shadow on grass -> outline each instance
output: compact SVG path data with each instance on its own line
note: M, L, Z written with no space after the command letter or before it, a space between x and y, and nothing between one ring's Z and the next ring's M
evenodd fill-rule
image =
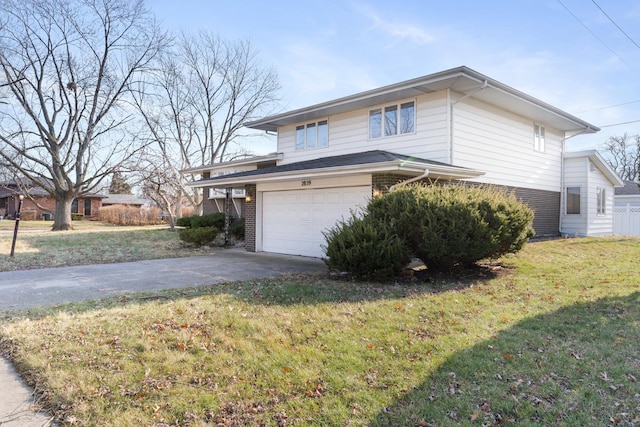
M578 303L553 312L527 319L485 341L452 356L420 385L407 393L377 415L368 425L372 426L483 425L638 425L640 421L640 384L637 377L640 370L640 291L627 296L606 298L594 302Z
M277 305L287 306L301 304L310 305L328 303L340 303L361 302L408 297L413 295L432 294L459 290L491 280L503 274L509 274L511 269L493 265L461 270L446 274L440 273L431 277L429 281L403 278L388 282L377 282L357 281L342 277L333 277L325 273L309 274L290 274L272 278L245 281L231 282L193 287L173 288L149 292L121 294L116 296L44 307L16 310L0 310L0 322L26 318L37 319L60 312L79 313L92 310L105 309L133 304L146 304L152 302L168 302L181 299L190 299L213 295L226 295L248 304Z

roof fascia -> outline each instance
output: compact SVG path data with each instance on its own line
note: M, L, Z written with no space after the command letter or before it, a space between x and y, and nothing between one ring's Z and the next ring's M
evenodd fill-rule
M432 172L439 176L444 176L454 178L471 178L484 175L484 172L471 169L464 169L453 167L398 160L388 162L365 164L316 169L302 170L293 171L260 175L255 175L232 178L211 179L203 180L188 183L185 185L192 187L238 185L242 185L250 183L257 183L289 180L330 177L360 174L365 173L388 172L401 172L409 174L421 174L427 171Z
M272 160L282 160L284 156L282 152L278 152L260 156L256 156L248 158L206 165L184 169L179 171L182 173L197 173L235 166L249 165Z
M397 92L413 89L422 93L432 92L443 88L426 91L419 88L429 85L433 85L444 80L451 80L450 89L461 77L483 84L487 87L506 94L547 112L560 117L576 125L576 130L588 133L595 133L601 129L536 98L482 74L465 66L459 67L394 84L348 96L303 108L271 116L258 120L245 123L246 127L268 131L277 131L278 126L277 122L293 123L308 119L304 116L316 117L313 115L322 111L322 116L327 115L325 111L333 109L337 111L341 107L347 107L368 99L373 99Z

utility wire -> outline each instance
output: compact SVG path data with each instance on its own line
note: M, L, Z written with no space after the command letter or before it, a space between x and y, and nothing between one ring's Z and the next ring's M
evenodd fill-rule
M613 20L602 8L595 0L591 0L598 8L609 20L613 25L615 25L618 30L627 37L627 39L631 41L634 45L640 49L640 45L639 45Z
M613 54L624 63L631 68L635 68L630 65L619 55L601 39L581 20L560 0L556 1L572 16L595 38L605 47Z
M601 107L593 109L580 111L576 112L576 114L580 114L590 112L598 111L611 108L628 105L640 102L640 100L633 100L635 101L631 101L618 104Z
M640 122L640 118L639 120L636 120L624 122L612 124L599 126L601 128L605 128L612 127L629 124L636 123Z

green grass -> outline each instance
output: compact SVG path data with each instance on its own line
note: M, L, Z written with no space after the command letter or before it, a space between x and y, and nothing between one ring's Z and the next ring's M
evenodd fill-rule
M37 383L47 407L69 425L251 425L286 426L567 425L640 425L640 279L639 275L640 239L603 238L547 241L528 245L522 253L502 260L503 268L488 268L451 277L433 276L431 282L363 283L317 276L296 276L191 289L172 290L19 313L2 313L0 345L31 384Z
M202 254L204 250L184 246L180 241L177 233L169 230L167 226L115 226L96 222L84 221L74 222L74 231L50 232L51 222L39 221L20 221L14 257L9 256L12 242L14 222L2 220L0 224L0 271L5 271L103 263L110 263L189 256Z

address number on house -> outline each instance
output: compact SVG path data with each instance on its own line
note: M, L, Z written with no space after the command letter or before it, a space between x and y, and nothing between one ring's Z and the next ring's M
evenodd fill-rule
M307 186L311 186L311 180L302 180L301 182L301 186L305 187Z

